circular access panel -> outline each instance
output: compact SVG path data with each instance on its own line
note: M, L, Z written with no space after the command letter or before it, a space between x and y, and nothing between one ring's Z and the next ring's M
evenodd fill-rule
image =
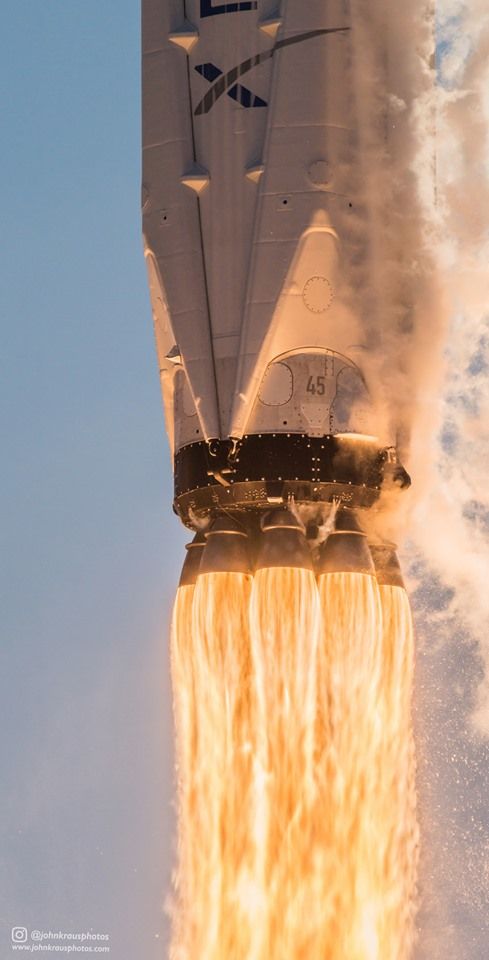
M309 311L316 314L320 314L327 311L333 299L333 293L331 285L327 278L320 276L314 276L307 281L303 289L302 297L305 305Z
M324 189L327 188L331 181L331 176L330 165L326 160L322 159L313 162L308 169L308 175L310 180L314 186Z

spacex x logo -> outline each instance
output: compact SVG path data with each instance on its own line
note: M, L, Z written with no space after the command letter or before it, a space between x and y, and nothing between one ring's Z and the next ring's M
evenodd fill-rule
M194 111L194 116L202 116L207 114L221 97L226 94L244 107L265 107L269 104L236 81L260 65L274 57L275 53L286 48L326 35L341 34L348 32L349 27L316 29L281 39L272 47L249 57L225 73L213 63L208 62L195 67L196 71L212 85ZM211 8L209 3L207 15L230 12L232 7L234 10L246 8L244 4L227 4L222 7ZM202 1L202 7L206 6Z
M230 88L226 90L227 95L245 108L267 107L267 102L258 96L254 94L247 88L238 83L234 83ZM198 73L212 84L219 78L224 76L223 71L218 68L215 64L209 62L194 67Z

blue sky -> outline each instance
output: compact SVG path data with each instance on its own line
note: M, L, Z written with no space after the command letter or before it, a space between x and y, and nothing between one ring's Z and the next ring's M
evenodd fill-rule
M168 878L172 825L171 721L166 626L187 536L171 513L171 472L164 427L140 232L139 5L135 0L29 3L18 0L4 4L0 56L3 128L0 164L2 185L1 342L2 525L1 530L3 770L1 956L10 956L10 927L92 930L111 934L113 960L161 957L165 925L161 907Z

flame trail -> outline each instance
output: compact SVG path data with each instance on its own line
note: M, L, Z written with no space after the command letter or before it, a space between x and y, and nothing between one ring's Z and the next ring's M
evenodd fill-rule
M179 864L177 878L178 904L176 909L172 958L212 960L228 957L247 957L247 927L238 890L241 876L251 855L247 797L250 787L249 667L248 602L251 578L241 573L215 573L198 576L196 587L179 588L173 621L172 664L175 690L179 779Z
M378 586L373 575L334 573L319 577L319 592L313 572L297 568L259 569L254 579L241 574L207 574L199 576L196 587L180 587L174 611L172 647L180 783L178 897L172 954L173 960L303 960L407 960L411 953L417 849L413 755L410 711L413 653L411 617L406 592L399 587Z
M318 678L321 701L329 706L329 739L324 740L321 768L326 790L330 782L329 804L334 867L329 895L335 901L334 922L330 932L329 957L336 960L404 960L411 955L417 833L415 812L410 700L412 672L412 632L408 600L402 588L378 587L374 578L363 574L337 573L320 577L319 586L324 625L324 643L320 648Z
M318 595L314 573L304 569L283 567L259 570L254 579L250 608L254 701L254 737L255 759L254 792L254 816L257 856L255 879L260 891L260 911L254 921L261 921L255 929L254 955L264 958L302 957L310 954L310 929L317 907L311 897L310 881L314 854L313 815L316 796L315 779L314 734L316 711L316 677L315 665L320 623Z
M411 613L407 592L402 587L380 584L379 589L383 620L382 663L380 707L383 714L381 722L383 736L379 770L384 810L382 817L382 831L385 878L385 893L384 904L386 928L394 931L400 945L398 957L409 957L414 938L414 924L416 881L418 862L418 829L416 817L415 751L411 719L411 702L414 661L414 640Z
M380 834L377 764L381 735L378 707L381 670L381 617L378 590L374 576L354 573L331 573L318 578L324 630L318 665L321 710L328 706L329 734L319 746L323 753L321 765L326 790L329 781L331 836L329 840L334 851L333 896L335 903L335 918L329 947L332 957L367 960L389 955L380 953L380 933L383 912L382 891L379 887L379 866L376 853Z

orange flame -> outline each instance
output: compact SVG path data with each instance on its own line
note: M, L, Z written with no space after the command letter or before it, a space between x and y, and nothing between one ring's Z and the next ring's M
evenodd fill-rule
M254 770L254 826L257 854L254 879L259 896L254 928L254 957L267 958L305 956L309 938L310 890L307 883L314 846L311 831L316 794L314 766L314 733L316 709L316 662L320 623L318 596L314 573L297 567L259 570L254 579L250 608L252 663Z
M251 855L249 848L250 773L251 757L249 710L249 652L248 609L251 578L241 574L221 573L200 576L195 587L179 588L173 620L172 655L173 682L175 691L180 806L179 863L177 878L179 905L176 915L173 957L215 960L233 955L236 938L246 942L246 921L238 892L242 874ZM193 594L190 610L190 590Z
M172 951L173 960L386 960L407 960L411 953L417 852L413 747L410 713L413 641L408 599L402 588L377 586L375 578L361 574L328 574L319 578L319 591L313 574L303 569L283 568L260 570L253 579L240 574L207 574L198 578L196 587L180 587L175 605L172 635L172 660L179 773L179 857Z

